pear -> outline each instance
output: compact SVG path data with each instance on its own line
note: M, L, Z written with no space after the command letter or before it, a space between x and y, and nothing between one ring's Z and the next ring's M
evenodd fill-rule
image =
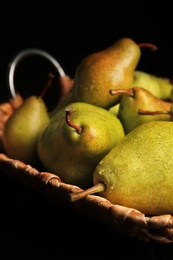
M171 103L171 105L169 109L170 110L154 110L156 111L147 110L139 109L138 114L143 115L147 115L154 116L154 117L159 115L159 116L161 115L162 116L162 120L164 120L173 121L173 103Z
M120 103L117 103L117 104L109 108L108 111L112 113L116 116L118 116L120 105Z
M3 129L2 138L2 143L6 153L8 156L14 159L18 159L28 164L33 164L33 165L37 163L39 159L37 153L37 139L40 132L45 126L49 121L49 117L46 105L43 99L39 95L39 97L33 95L26 98L23 102L13 113L6 121Z
M126 134L127 134L135 128L140 125L154 120L156 121L165 120L170 120L170 116L167 114L156 114L152 117L148 114L144 114L140 111L145 110L149 111L148 110L152 113L152 111L169 111L172 104L171 102L164 100L161 99L155 96L148 90L144 88L140 87L133 87L132 89L126 90L122 89L118 90L114 90L110 91L112 95L120 94L121 92L121 97L120 104L117 117L120 119L123 125Z
M141 47L146 47L156 51L157 47L155 45L148 43L144 43L138 44L130 38L125 37L118 40L108 47L107 48L90 54L81 60L76 69L74 77L74 82L73 87L70 92L57 107L57 110L71 102L81 102L90 103L94 105L102 107L107 109L114 105L118 103L118 96L109 96L109 89L116 88L130 88L132 84L134 79L133 75L141 56Z
M138 70L134 71L134 80L132 86L139 86L144 88L148 90L154 95L162 99L166 100L170 100L170 98L171 92L173 88L173 84L170 79L162 77L157 76L153 74Z
M102 158L109 152L111 148L123 139L125 135L122 125L119 119L107 110L85 102L73 102L61 109L51 118L49 123L46 127L40 134L38 141L38 155L46 170L58 175L61 179L64 182L77 185L83 188L93 184L92 179L94 168Z
M173 193L173 134L173 122L169 121L152 121L136 128L123 138L121 142L115 146L110 151L98 164L93 174L94 186L87 189L82 192L70 194L70 198L73 202L83 198L90 194L96 193L101 196L107 199L112 203L122 205L126 207L137 209L147 215L151 215L173 214L173 205L172 201Z

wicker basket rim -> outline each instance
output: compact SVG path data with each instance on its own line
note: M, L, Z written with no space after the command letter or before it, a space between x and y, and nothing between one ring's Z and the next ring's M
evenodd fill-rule
M133 208L130 208L119 205L115 205L103 197L95 195L90 195L78 201L72 202L68 199L69 194L82 190L80 187L62 182L58 176L49 172L41 172L35 168L22 162L22 161L9 158L3 151L0 155L0 168L2 172L18 180L24 184L42 194L58 205L68 206L80 214L90 218L93 218L107 225L112 229L119 233L127 235L127 236L136 237L141 240L148 242L152 240L162 243L173 243L173 216L169 214L157 216L147 216L143 213Z

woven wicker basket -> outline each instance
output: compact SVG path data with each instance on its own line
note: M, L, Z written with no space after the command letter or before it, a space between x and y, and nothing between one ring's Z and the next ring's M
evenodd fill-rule
M74 193L81 190L79 187L62 182L58 176L48 172L44 172L40 171L35 168L20 161L9 158L4 153L0 153L0 166L1 172L10 176L20 181L22 185L26 185L30 188L42 194L52 201L59 205L72 208L78 213L87 217L96 219L100 222L110 226L116 232L126 235L139 238L141 240L149 242L151 239L163 243L169 243L173 242L173 217L170 215L150 216L150 217L135 209L112 204L111 202L97 195L89 195L82 199L75 202L70 202L68 198L68 193Z
M153 240L162 243L169 243L173 242L173 216L169 215L151 216L147 216L141 212L135 209L113 204L102 197L95 195L90 195L80 200L73 202L69 201L69 194L77 192L82 188L62 182L58 176L51 173L39 170L18 160L10 159L5 153L1 141L2 130L5 122L7 119L13 112L23 101L22 97L18 93L15 99L12 99L0 105L0 168L2 173L18 180L22 185L26 185L30 188L33 189L57 204L62 206L71 208L78 213L84 216L95 219L102 223L107 225L116 232L129 236L139 238L140 240L148 242ZM71 88L72 84L72 79L65 75L66 76L60 77L61 92L61 96L66 95Z

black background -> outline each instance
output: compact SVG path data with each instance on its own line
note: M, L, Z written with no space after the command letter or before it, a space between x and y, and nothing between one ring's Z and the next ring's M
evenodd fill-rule
M7 83L8 65L15 55L22 50L29 48L37 48L45 50L58 60L67 74L73 77L76 67L81 59L92 52L106 48L121 37L131 37L137 42L151 42L158 46L158 51L154 53L144 50L138 67L143 70L173 79L173 41L172 36L173 32L172 9L166 2L160 4L156 3L121 3L114 1L110 2L86 4L82 2L74 4L65 2L47 3L36 6L36 3L23 3L18 7L11 4L1 10L0 27L0 100L5 102L8 98ZM19 259L97 259L103 256L107 259L121 259L126 256L130 259L172 259L173 249L172 244L166 245L154 243L147 243L118 234L106 226L101 225L93 220L87 220L66 209L59 208L36 194L10 179L2 173L0 198L1 206L1 224L0 231L2 260ZM33 66L26 62L26 69L19 71L16 87L23 95L32 93L36 93L45 80L45 73L41 64ZM50 96L49 103L54 102L56 95Z
M0 84L3 91L6 85L8 65L15 55L24 49L33 48L38 48L46 51L55 57L67 74L73 77L76 68L81 59L92 52L106 48L122 37L130 37L138 43L143 42L149 42L158 46L158 51L153 53L143 48L142 55L137 68L162 76L173 78L172 60L173 58L172 20L171 7L167 4L156 4L151 2L147 2L138 4L117 2L113 4L101 4L94 6L91 4L77 4L57 2L57 6L51 3L39 6L32 4L26 4L26 6L20 6L20 8L13 7L5 9L6 16L5 20L1 18L0 27L1 32L0 51ZM29 59L25 59L25 63L22 63L23 71L19 71L15 76L18 77L15 86L24 95L25 91L31 89L30 93L27 92L27 95L39 90L39 85L42 86L45 79L40 83L40 78L47 77L46 73L43 69L43 60L40 60L41 64L35 65L29 63ZM5 99L5 93L0 98Z

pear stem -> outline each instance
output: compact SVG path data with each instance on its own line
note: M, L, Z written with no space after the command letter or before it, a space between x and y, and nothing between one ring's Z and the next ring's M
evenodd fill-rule
M159 48L155 45L151 43L141 43L137 45L141 48L142 47L146 47L152 50L153 51L157 51L158 49Z
M39 96L42 98L44 97L47 91L47 90L51 85L54 78L54 75L51 73L48 74L48 79L46 83L46 84L42 90L42 91Z
M169 114L172 112L168 111L152 111L140 109L138 111L139 116L140 115L152 115L165 114Z
M84 198L89 195L92 195L96 193L105 191L106 189L106 185L102 182L100 182L95 185L85 190L83 190L79 192L75 193L71 193L69 194L70 200L71 202L75 202L76 201Z
M81 134L82 132L82 128L75 124L71 122L70 117L72 112L71 108L67 107L65 111L66 113L66 121L69 126L75 129L76 129L77 133Z
M133 97L134 96L134 92L133 89L111 89L113 90L109 90L109 92L111 95L115 95L120 93L121 94L127 94Z

